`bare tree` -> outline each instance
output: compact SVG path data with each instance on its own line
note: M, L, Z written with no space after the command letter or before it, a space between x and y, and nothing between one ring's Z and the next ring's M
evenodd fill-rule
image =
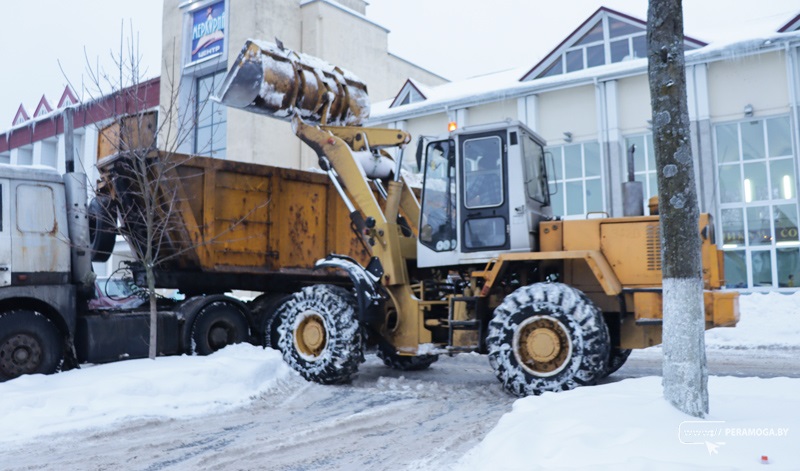
M96 196L91 206L94 237L113 237L118 230L127 241L133 257L143 269L150 307L149 354L150 359L157 357L157 317L156 269L197 246L213 242L241 221L234 221L229 228L219 228L209 238L199 225L188 227L182 214L188 210L190 198L197 195L187 195L184 189L192 179L202 179L202 173L186 174L180 170L195 156L178 153L178 149L192 137L196 126L194 110L179 113L177 107L179 90L174 65L164 68L160 80L166 81L170 96L161 98L159 107L159 85L153 80L145 80L138 48L131 35L127 41L121 40L119 53L111 53L116 70L110 74L87 61L91 101L110 118L100 125L99 154L107 157L96 163L102 179L94 189ZM188 108L207 106L207 103L192 104ZM163 142L157 148L156 139L160 136ZM204 238L190 236L203 233Z
M687 108L682 6L682 0L650 0L647 25L648 69L658 186L662 257L663 297L663 385L665 398L682 412L701 418L708 412L707 374L704 341L704 314L701 245L699 230L699 212L690 142L690 123Z

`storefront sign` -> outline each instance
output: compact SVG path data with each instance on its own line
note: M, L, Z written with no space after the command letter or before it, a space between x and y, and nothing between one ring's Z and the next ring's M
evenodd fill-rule
M190 62L196 62L222 53L224 48L226 21L225 1L220 1L191 13L192 20L191 27L191 45Z

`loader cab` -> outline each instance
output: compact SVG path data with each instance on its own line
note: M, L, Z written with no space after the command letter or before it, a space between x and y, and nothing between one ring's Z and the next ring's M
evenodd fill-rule
M544 140L519 122L512 121L492 125L476 126L456 131L447 136L427 143L424 153L424 178L417 261L419 267L434 267L487 262L501 253L537 250L537 233L539 222L552 217L550 205L544 156Z

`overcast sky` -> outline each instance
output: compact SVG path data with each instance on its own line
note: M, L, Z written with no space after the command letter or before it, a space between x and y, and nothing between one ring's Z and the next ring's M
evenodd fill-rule
M390 30L389 51L450 79L458 79L516 67L532 67L602 5L645 20L647 4L644 0L462 0L368 0L367 16ZM20 102L31 115L44 93L52 106L56 106L68 78L79 93L83 82L87 82L86 56L95 68L98 63L110 73L114 68L109 55L119 52L122 27L128 38L131 24L136 35L145 75L149 78L160 74L162 0L143 0L124 2L105 0L29 0L15 3L0 30L0 62L4 68L3 86L0 95L0 130L8 129ZM685 34L707 42L734 36L767 23L775 24L800 12L798 0L684 0Z

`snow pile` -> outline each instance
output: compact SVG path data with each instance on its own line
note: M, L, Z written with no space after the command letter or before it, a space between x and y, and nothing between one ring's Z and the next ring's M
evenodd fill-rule
M0 443L63 431L106 426L122 419L163 418L178 418L207 414L248 403L254 397L278 386L279 381L293 374L277 351L244 344L227 347L207 357L187 356L132 360L94 367L86 367L49 376L37 375L24 376L0 384L0 415L3 419L3 426L0 430Z
M646 377L593 387L520 399L483 441L464 456L454 468L460 470L610 469L632 469L661 470L706 468L723 469L750 469L759 465L762 456L767 456L772 469L796 469L800 454L796 445L800 427L800 395L800 380L784 378L767 379L722 377L709 377L710 415L701 422L676 410L663 399L660 377Z
M758 349L779 348L800 349L800 291L789 295L776 292L764 293L757 293L739 296L741 319L735 328L717 328L707 331L705 335L706 347L710 349Z

